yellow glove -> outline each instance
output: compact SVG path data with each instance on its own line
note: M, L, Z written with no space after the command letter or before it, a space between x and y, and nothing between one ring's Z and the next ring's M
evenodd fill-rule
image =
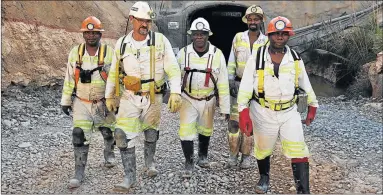
M178 112L181 107L182 101L181 96L180 94L172 93L171 92L168 103L168 107L172 113Z
M110 112L114 112L117 111L117 106L116 102L114 98L106 98L106 104L107 108Z

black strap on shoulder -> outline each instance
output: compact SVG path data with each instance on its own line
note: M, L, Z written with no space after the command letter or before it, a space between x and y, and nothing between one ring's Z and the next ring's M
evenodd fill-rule
M127 35L125 35L122 40L121 42L120 49L120 56L121 56L125 53L126 43L124 43L124 41Z
M256 70L262 69L265 68L259 65L261 65L260 60L262 60L263 62L264 54L263 56L264 52L262 52L262 51L265 46L260 46L262 47L259 47L257 51L256 62ZM261 63L264 65L264 62ZM262 53L262 57L261 55Z
M147 46L155 46L155 32L151 31L149 33L149 39L147 43Z
M299 60L301 60L301 58L298 53L294 50L290 48L291 53L294 60L294 61Z

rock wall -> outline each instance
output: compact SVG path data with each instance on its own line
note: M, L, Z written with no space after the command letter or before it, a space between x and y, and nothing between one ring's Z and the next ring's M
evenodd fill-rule
M64 74L68 53L72 47L83 41L82 35L79 31L82 21L87 17L91 15L95 16L100 19L106 31L103 34L102 42L107 43L113 46L118 38L125 33L126 23L130 7L132 6L133 2L116 1L4 1L1 8L2 14L2 67L2 78L1 89L5 88L11 83L23 85L27 85L34 83L37 85L44 85L55 84L62 81Z

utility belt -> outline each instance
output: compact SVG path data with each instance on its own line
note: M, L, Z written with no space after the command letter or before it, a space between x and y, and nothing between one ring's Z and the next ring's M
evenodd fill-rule
M210 95L206 97L201 98L197 98L192 96L185 91L183 91L186 95L192 99L200 101L206 100L204 101L210 101L210 100L217 95L214 94Z
M161 86L159 91L156 91L155 94L161 94L165 95L166 91L166 84L165 84ZM149 91L145 92L137 91L139 92L134 92L134 95L142 96L146 96L150 94L150 93Z
M105 102L105 98L102 98L98 100L90 100L83 98L81 98L76 95L73 95L80 100L85 102L90 103L96 104L100 102Z
M274 111L279 111L286 110L292 107L297 101L297 96L294 96L294 98L286 102L276 103L272 103L264 99L264 105L262 105L261 100L260 102L259 97L256 96L254 92L252 99L250 100L255 100L257 103L263 107L268 108Z

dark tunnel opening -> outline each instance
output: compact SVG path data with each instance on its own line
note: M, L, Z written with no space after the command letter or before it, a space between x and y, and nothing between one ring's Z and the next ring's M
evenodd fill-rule
M186 30L190 28L192 21L199 17L202 17L208 21L213 35L209 37L209 41L214 45L223 51L227 63L230 52L232 41L236 33L244 31L248 29L247 25L242 22L242 17L246 11L246 7L231 5L219 5L212 7L204 8L200 9L189 15L188 26Z

